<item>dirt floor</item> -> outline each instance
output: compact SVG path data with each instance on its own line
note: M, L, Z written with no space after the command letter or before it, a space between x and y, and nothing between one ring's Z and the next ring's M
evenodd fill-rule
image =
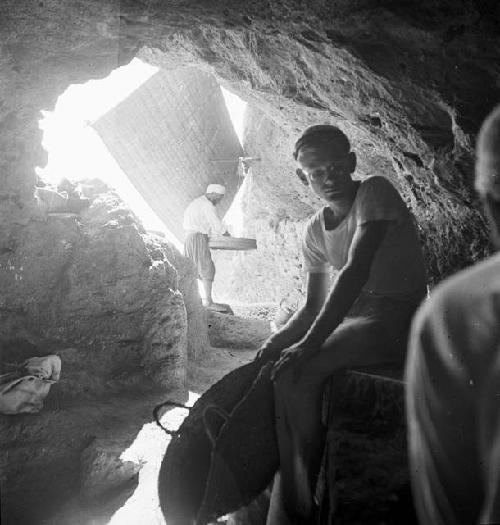
M164 521L158 505L156 486L159 467L170 438L157 426L152 417L152 408L166 399L164 394L144 391L128 396L110 396L105 402L71 406L58 396L55 387L43 410L38 415L0 417L0 430L5 438L2 448L4 465L9 465L8 479L17 480L18 486L2 487L2 525L124 525L128 524L163 525ZM234 309L235 315L209 312L209 335L212 347L210 352L203 362L193 364L188 371L188 385L189 395L186 404L191 405L211 385L231 370L252 360L259 346L270 334L268 315L272 307L238 305ZM188 411L174 408L162 417L163 424L175 430L180 424ZM46 457L54 458L49 464Z
M189 389L199 394L203 393L211 385L231 370L246 363L254 358L259 347L271 335L270 322L276 309L275 305L262 304L250 305L233 303L231 308L235 315L219 313L214 311L208 311L208 318L209 338L212 349L209 356L203 362L190 365L188 377Z

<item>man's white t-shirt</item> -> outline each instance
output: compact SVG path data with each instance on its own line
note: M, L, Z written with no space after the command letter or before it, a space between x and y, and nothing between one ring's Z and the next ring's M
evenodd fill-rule
M215 206L207 199L205 195L202 195L191 202L187 207L184 213L183 227L186 232L198 232L203 234L212 235L210 234L220 235L224 233L226 229L217 214Z
M397 191L388 180L380 176L374 176L360 182L354 202L348 214L334 230L325 230L324 208L318 211L307 223L302 245L304 268L307 272L328 272L332 267L340 271L346 263L354 234L358 226L374 221L389 221L389 227L372 263L369 277L362 291L375 295L394 297L403 299L425 289L426 283L425 268L420 244L412 216Z

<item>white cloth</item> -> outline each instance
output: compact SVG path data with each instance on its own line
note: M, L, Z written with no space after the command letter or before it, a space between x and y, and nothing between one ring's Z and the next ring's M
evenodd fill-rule
M207 194L211 193L215 193L223 195L225 194L225 188L223 185L219 184L211 184L207 186L206 192Z
M191 202L187 207L184 213L183 229L187 232L197 232L209 235L221 235L227 230L218 216L215 207L207 198L204 194Z
M24 413L35 413L41 410L43 406L43 401L49 392L51 385L59 380L61 371L61 360L59 356L55 355L40 357L33 357L27 360L19 366L15 372L5 374L0 376L0 414L10 415Z
M35 189L35 198L38 208L43 212L60 211L67 210L68 203L68 199L67 195L64 195L53 189L47 188L43 188L39 187Z
M34 357L30 358L24 362L24 367L28 373L33 375L41 379L49 379L55 381L59 381L61 372L61 360L59 356L55 355L48 355L50 356L38 357Z

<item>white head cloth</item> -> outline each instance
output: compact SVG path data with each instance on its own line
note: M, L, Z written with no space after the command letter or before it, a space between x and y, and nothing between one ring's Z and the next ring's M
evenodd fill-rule
M211 193L215 193L223 195L225 194L225 188L223 185L219 184L211 184L207 186L206 193L207 194Z

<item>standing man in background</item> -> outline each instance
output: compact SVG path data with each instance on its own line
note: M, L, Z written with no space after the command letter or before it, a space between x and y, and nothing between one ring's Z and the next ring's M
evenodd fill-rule
M213 302L212 295L212 290L215 273L215 266L211 256L209 245L209 235L230 235L217 214L216 206L222 199L225 193L225 187L220 184L209 184L205 194L193 200L187 207L184 213L183 227L186 234L184 245L184 255L189 258L195 263L198 273L198 278L202 281L204 293L204 305L211 309L219 311L227 311L224 307Z

